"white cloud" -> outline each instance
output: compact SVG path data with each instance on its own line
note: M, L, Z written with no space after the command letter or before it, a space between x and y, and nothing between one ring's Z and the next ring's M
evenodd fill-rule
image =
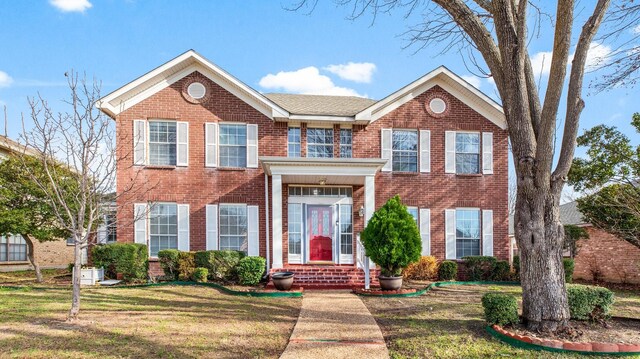
M541 76L546 76L549 74L551 65L552 57L552 52L551 51L547 52L539 52L535 54L530 58L533 72L536 80Z
M5 87L9 87L13 82L13 80L6 72L0 71L0 88Z
M607 64L610 60L610 56L613 50L608 46L604 45L597 42L591 42L588 52L585 66L586 70L593 70L601 66Z
M360 63L348 62L347 64L329 65L323 69L337 75L342 79L356 82L361 83L370 83L372 79L372 76L376 69L376 65L368 62Z
M50 4L55 7L59 10L63 12L83 12L93 6L88 0L49 0Z
M640 35L640 25L635 26L632 30L631 30L633 34Z
M460 77L476 88L479 89L481 85L481 80L479 77L471 75L464 75Z
M305 94L329 95L346 96L361 96L355 90L348 88L336 86L331 79L327 76L320 74L319 69L313 66L309 66L295 71L281 71L276 74L269 74L260 79L259 84L262 88L273 90L283 90L287 92Z

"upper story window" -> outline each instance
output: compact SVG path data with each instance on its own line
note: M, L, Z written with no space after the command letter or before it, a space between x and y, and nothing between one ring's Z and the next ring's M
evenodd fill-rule
M480 225L480 210L476 209L459 209L455 211L456 217L456 258L459 259L465 256L471 256L480 255L480 238L481 234Z
M301 157L301 129L298 127L288 127L288 157Z
M333 129L315 128L307 128L307 157L312 158L333 158L333 152L334 134Z
M480 134L478 133L456 132L456 139L455 154L456 174L476 174L480 173Z
M25 240L22 236L16 235L12 235L8 236L0 236L0 262L27 261L27 245Z
M177 137L177 129L176 122L170 121L149 121L149 155L148 160L150 165L159 165L176 166Z
M340 129L340 158L352 158L352 129Z
M393 130L392 137L392 171L409 172L417 172L418 156L418 135L417 131L403 130Z
M149 212L149 234L150 256L153 257L157 257L159 251L166 249L178 249L178 226L177 205L169 203L157 203L159 204L154 204Z
M248 249L248 230L247 205L220 205L220 211L219 215L220 225L220 232L219 236L220 246L220 250L233 250L242 251L246 253Z
M247 127L243 124L220 124L219 127L220 133L219 152L220 167L247 167Z

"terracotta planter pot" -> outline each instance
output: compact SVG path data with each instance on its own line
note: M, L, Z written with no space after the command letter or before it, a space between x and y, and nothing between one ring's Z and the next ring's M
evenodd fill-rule
M116 273L116 279L119 280L123 280L123 273Z
M388 291L397 290L401 289L402 285L402 280L403 280L402 276L392 277L386 277L382 275L378 277L379 282L382 290Z
M276 289L283 291L290 290L292 286L294 278L294 272L279 272L271 275L272 280Z

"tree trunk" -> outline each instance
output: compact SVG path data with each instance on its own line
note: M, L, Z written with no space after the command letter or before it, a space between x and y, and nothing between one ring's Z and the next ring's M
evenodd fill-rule
M561 330L567 326L570 316L567 298L562 253L564 237L564 229L559 220L559 197L552 195L550 189L546 191L539 189L526 199L524 195L519 195L516 203L515 222L515 233L518 246L520 250L520 276L523 293L523 318L528 329L543 332L553 332Z
M82 258L82 250L80 245L77 240L74 247L74 259L73 278L72 301L72 305L68 317L68 321L72 321L77 319L79 313L80 307L80 286L81 280Z
M34 268L36 276L36 282L42 284L43 280L40 267L36 261L35 259L34 250L34 246L31 238L27 235L22 234L23 239L24 238L27 245L27 257L31 264Z

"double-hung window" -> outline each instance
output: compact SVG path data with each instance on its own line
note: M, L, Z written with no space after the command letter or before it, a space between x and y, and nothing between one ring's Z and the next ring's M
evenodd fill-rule
M220 211L219 215L220 227L219 241L220 250L234 250L246 252L248 251L248 230L247 205L220 205Z
M170 121L149 121L148 125L149 127L149 156L148 160L150 165L169 166L175 166L177 157L176 153L177 149L177 129L176 122Z
M456 174L476 174L480 173L480 134L478 133L456 132L455 154Z
M109 243L115 243L117 240L116 234L117 230L116 213L114 212L108 212L105 217L106 237L106 242Z
M352 158L352 129L340 129L340 158Z
M480 236L481 238L480 210L476 209L459 209L455 211L456 221L456 258L459 259L465 256L473 256L480 255Z
M307 128L307 157L312 158L332 158L333 154L334 134L333 129L315 128Z
M220 124L219 128L220 132L219 143L219 149L220 153L219 157L220 163L220 167L234 167L241 168L247 166L247 129L246 125L240 124Z
M159 251L166 249L178 249L178 222L177 205L168 203L157 203L152 206L149 212L149 233L150 255L152 257L157 257Z
M301 129L298 127L288 127L288 157L301 157Z
M393 130L392 137L392 170L402 172L417 172L418 156L418 135L417 131L403 130Z
M22 236L16 235L12 235L8 236L0 236L0 262L27 261L27 245L25 240Z

